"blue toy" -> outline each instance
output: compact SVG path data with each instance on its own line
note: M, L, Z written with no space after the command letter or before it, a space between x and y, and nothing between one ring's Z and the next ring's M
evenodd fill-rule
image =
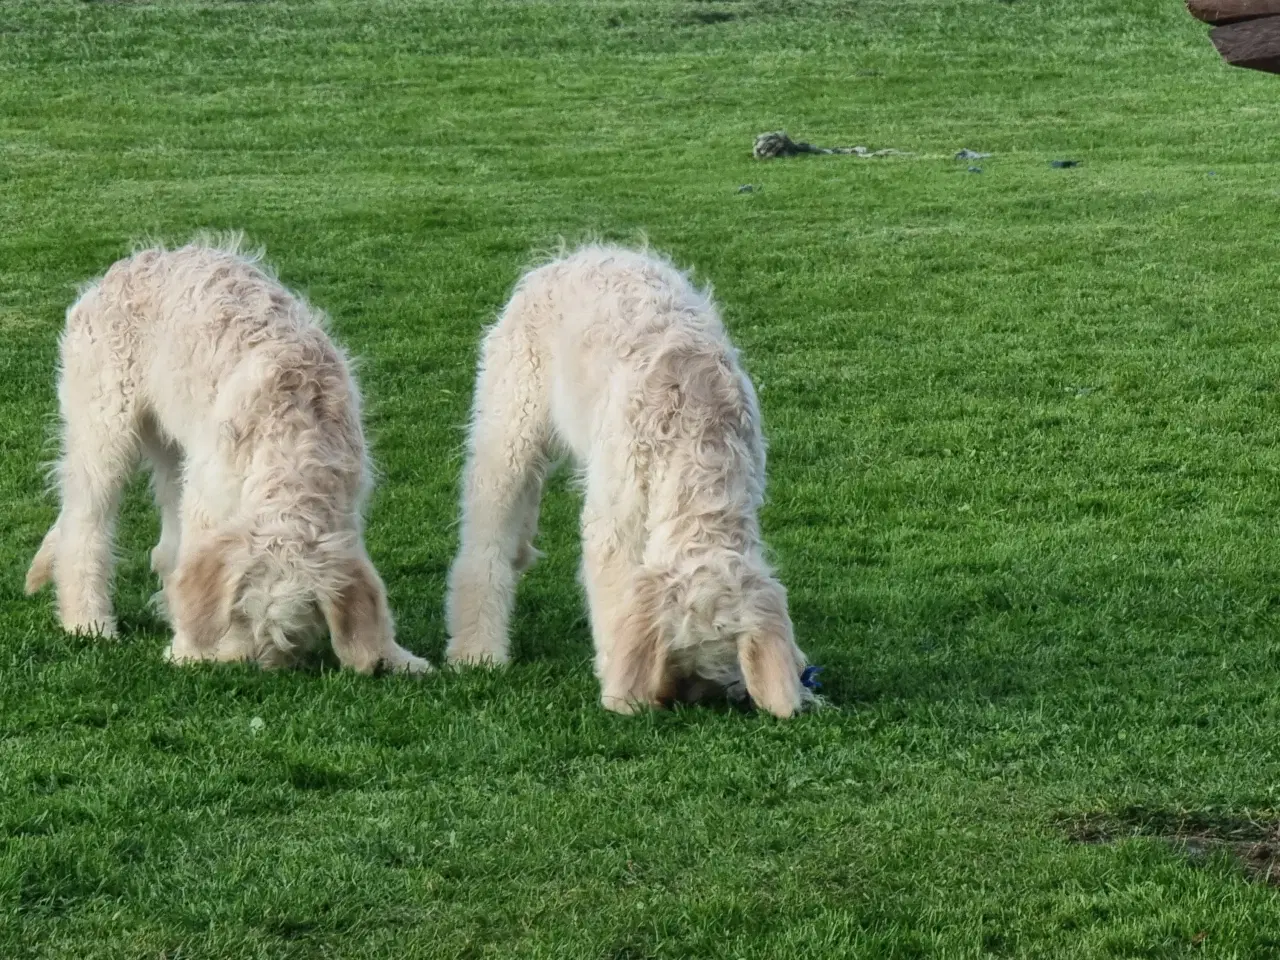
M824 669L820 666L814 665L810 665L805 667L800 676L800 681L803 686L815 692L821 689L821 684L818 679L818 674Z

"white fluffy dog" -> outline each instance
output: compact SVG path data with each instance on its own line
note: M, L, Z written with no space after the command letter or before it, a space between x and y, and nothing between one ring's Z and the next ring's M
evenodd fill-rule
M806 658L795 645L784 592L765 560L757 519L765 484L765 451L756 396L710 298L668 263L644 252L591 245L525 275L483 343L464 481L460 551L451 571L448 600L449 658L453 662L502 664L508 660L508 627L518 575L537 557L532 544L543 481L555 451L567 449L580 469L585 489L582 576L589 604L603 706L623 713L675 699L696 700L717 689L740 695L743 685L756 705L784 718L796 713L810 696L800 681Z
M415 671L429 669L428 663L396 645L384 587L364 549L362 510L371 485L360 416L360 398L346 359L323 331L323 315L287 290L237 245L196 242L177 250L150 249L116 263L100 280L88 286L69 311L61 345L60 406L64 441L56 472L62 509L26 574L28 594L55 580L61 625L68 631L113 635L116 629L110 596L113 529L124 484L142 456L150 462L163 531L151 557L174 633L168 656L173 660L254 660L268 666L282 665L321 638L327 623L333 649L343 664L367 672L383 667Z

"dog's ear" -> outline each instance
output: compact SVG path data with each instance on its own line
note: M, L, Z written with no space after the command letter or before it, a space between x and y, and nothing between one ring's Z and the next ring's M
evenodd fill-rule
M232 611L242 573L241 542L232 537L218 537L209 541L181 563L171 576L166 591L166 601L173 617L176 631L183 634L199 654L212 655L231 625Z
M805 664L805 658L794 643L792 625L787 611L784 590L776 581L771 581L752 600L752 613L747 630L738 638L738 658L747 690L756 706L782 718L789 718L800 710L804 697L800 676Z
M351 560L343 572L340 590L331 598L322 598L320 605L330 631L332 647L342 664L363 673L373 673L394 646L394 624L388 607L385 586L367 558L358 557Z

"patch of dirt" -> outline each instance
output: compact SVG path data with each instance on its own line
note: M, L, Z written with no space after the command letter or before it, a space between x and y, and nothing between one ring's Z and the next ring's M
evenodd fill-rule
M1154 837L1167 843L1193 863L1201 863L1223 852L1239 865L1250 880L1280 888L1280 820L1274 811L1262 811L1236 815L1206 811L1171 811L1132 807L1116 813L1097 812L1064 816L1057 823L1073 842L1091 844L1112 844L1131 837Z
M706 11L695 11L688 15L684 21L685 24L694 25L711 25L728 22L738 19L738 14L728 11L708 10Z

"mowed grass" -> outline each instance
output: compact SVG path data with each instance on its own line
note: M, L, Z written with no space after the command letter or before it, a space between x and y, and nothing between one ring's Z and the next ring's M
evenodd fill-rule
M203 958L1167 957L1270 958L1280 954L1279 896L1223 855L1190 860L1143 823L1268 821L1280 806L1280 538L1280 345L1275 240L1280 230L1280 78L1224 67L1199 26L1172 0L523 3L381 2L113 3L31 0L0 7L0 957ZM56 337L75 288L147 236L179 242L199 228L244 229L289 283L332 313L336 334L359 358L380 482L368 533L407 647L440 660L444 578L455 544L455 495L478 336L535 250L591 236L650 242L713 283L760 394L771 448L765 531L790 594L799 640L823 673L832 707L789 723L732 711L685 709L627 719L600 710L576 568L576 494L561 478L544 505L543 560L521 586L512 669L416 679L167 667L145 557L158 529L142 482L131 489L121 523L117 643L61 636L48 597L22 598L23 570L57 510L42 481L53 428ZM820 144L899 148L911 157L751 160L753 135L778 128ZM1076 843L1071 824L1086 815L1132 825L1105 843ZM951 157L961 147L994 152L977 174Z

